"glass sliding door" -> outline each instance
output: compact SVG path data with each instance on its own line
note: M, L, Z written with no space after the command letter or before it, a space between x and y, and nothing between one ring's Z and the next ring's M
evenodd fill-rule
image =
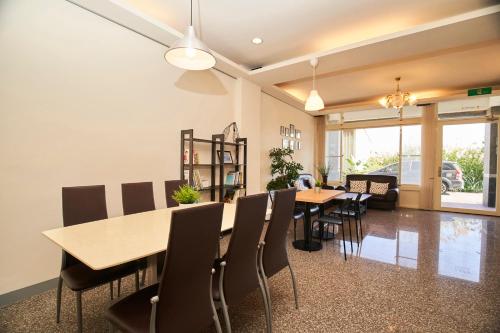
M497 156L498 122L463 122L445 122L441 124L440 129L442 140L440 155L441 162L436 181L436 191L439 187L440 199L440 208L444 210L463 211L473 211L496 212L497 189Z

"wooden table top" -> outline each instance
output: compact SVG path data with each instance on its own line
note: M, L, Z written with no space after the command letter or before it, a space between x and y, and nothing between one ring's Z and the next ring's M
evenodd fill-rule
M321 189L320 193L317 193L313 189L306 190L297 192L296 197L296 201L301 202L306 202L311 203L322 204L329 201L342 194L346 192L345 191Z
M71 226L44 231L43 234L56 244L94 270L104 269L159 253L167 248L170 228L171 215L172 211L183 208L176 207L162 209L141 213L115 217ZM236 210L236 204L224 204L223 218L221 232L233 228ZM206 202L198 205L210 204Z

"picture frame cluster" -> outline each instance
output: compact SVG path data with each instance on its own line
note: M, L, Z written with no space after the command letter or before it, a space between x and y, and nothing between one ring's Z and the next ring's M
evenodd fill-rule
M294 125L290 124L289 126L280 126L280 134L282 137L282 148L289 148L292 150L301 150L302 148L302 144L300 140L302 139L302 134L301 130L296 129Z

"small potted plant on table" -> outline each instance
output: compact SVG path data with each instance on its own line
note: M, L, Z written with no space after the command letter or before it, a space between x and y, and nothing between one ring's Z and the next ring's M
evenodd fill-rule
M327 185L328 177L329 174L331 169L331 166L327 164L319 166L317 168L318 173L321 175L322 179L322 185Z
M186 208L193 205L194 204L198 203L199 200L201 195L200 194L197 190L190 186L186 184L187 185L180 186L178 190L174 191L172 198L178 203L180 207Z
M316 180L315 184L315 188L314 189L315 193L319 193L321 192L321 188L322 184L320 180Z

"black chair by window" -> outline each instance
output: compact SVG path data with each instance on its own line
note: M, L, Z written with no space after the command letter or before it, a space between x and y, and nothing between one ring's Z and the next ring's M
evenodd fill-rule
M135 273L136 283L137 289L139 278L137 264L133 262L102 270L94 270L87 266L63 250L61 270L58 282L57 293L57 304L56 308L57 316L57 322L60 322L61 299L62 287L63 282L70 289L76 293L76 303L78 326L78 332L82 332L82 293L87 290L109 283L110 287L111 298L113 299L113 281ZM62 188L63 223L65 227L108 218L107 211L104 185L97 185L95 186L67 187Z
M263 298L267 330L271 332L271 323L266 294L262 281L258 272L257 262L257 258L259 243L264 224L267 206L267 195L263 193L238 198L234 225L226 254L222 258L217 260L215 265L216 271L213 282L213 295L216 302L222 309L227 331L231 332L231 327L228 312L228 308L241 302L244 297L258 288L260 289Z
M165 181L165 186L166 204L168 208L171 207L176 207L180 205L172 198L173 193L177 190L179 189L179 187L187 184L187 180L172 180L168 181Z
M268 226L264 240L264 246L262 246L259 255L259 271L263 280L268 300L269 311L271 314L271 297L267 280L283 269L288 267L291 274L293 291L294 295L296 308L298 309L298 293L294 274L288 258L287 247L287 233L290 221L293 218L296 192L296 188L291 188L284 190L276 191L271 219Z
M173 211L164 266L159 283L149 286L122 299L109 307L105 314L106 319L110 322L112 329L116 328L123 332L197 332L214 323L217 331L222 332L212 297L212 284L213 266L222 220L224 206L221 202L192 208ZM199 231L193 234L193 230Z
M359 243L358 233L360 232L361 234L361 239L363 239L362 226L361 220L363 211L361 201L362 193L358 193L347 210L342 211L339 207L332 212L332 214L339 215L341 214L345 216L352 217L353 217L355 221L357 242ZM359 223L359 232L358 229L358 221Z
M349 214L347 212L352 202L352 198L347 198L341 203L340 208L340 214L325 215L319 218L317 221L313 222L311 228L314 228L314 224L323 224L324 228L326 225L326 230L327 234L330 225L334 226L337 225L341 227L342 233L342 237L344 252L344 259L347 260L345 241L344 222L347 220L349 228L350 237L351 245L351 252L353 251L352 238ZM331 231L334 232L334 230Z
M153 188L153 182L140 182L138 183L128 183L122 184L122 203L124 215L128 215L155 210L155 206ZM144 285L145 281L147 264L147 258L138 260L138 265L140 269L142 269L141 285ZM163 264L165 253L163 252L158 255L158 267L159 275L161 272L160 264ZM121 279L118 279L118 295L120 295Z

